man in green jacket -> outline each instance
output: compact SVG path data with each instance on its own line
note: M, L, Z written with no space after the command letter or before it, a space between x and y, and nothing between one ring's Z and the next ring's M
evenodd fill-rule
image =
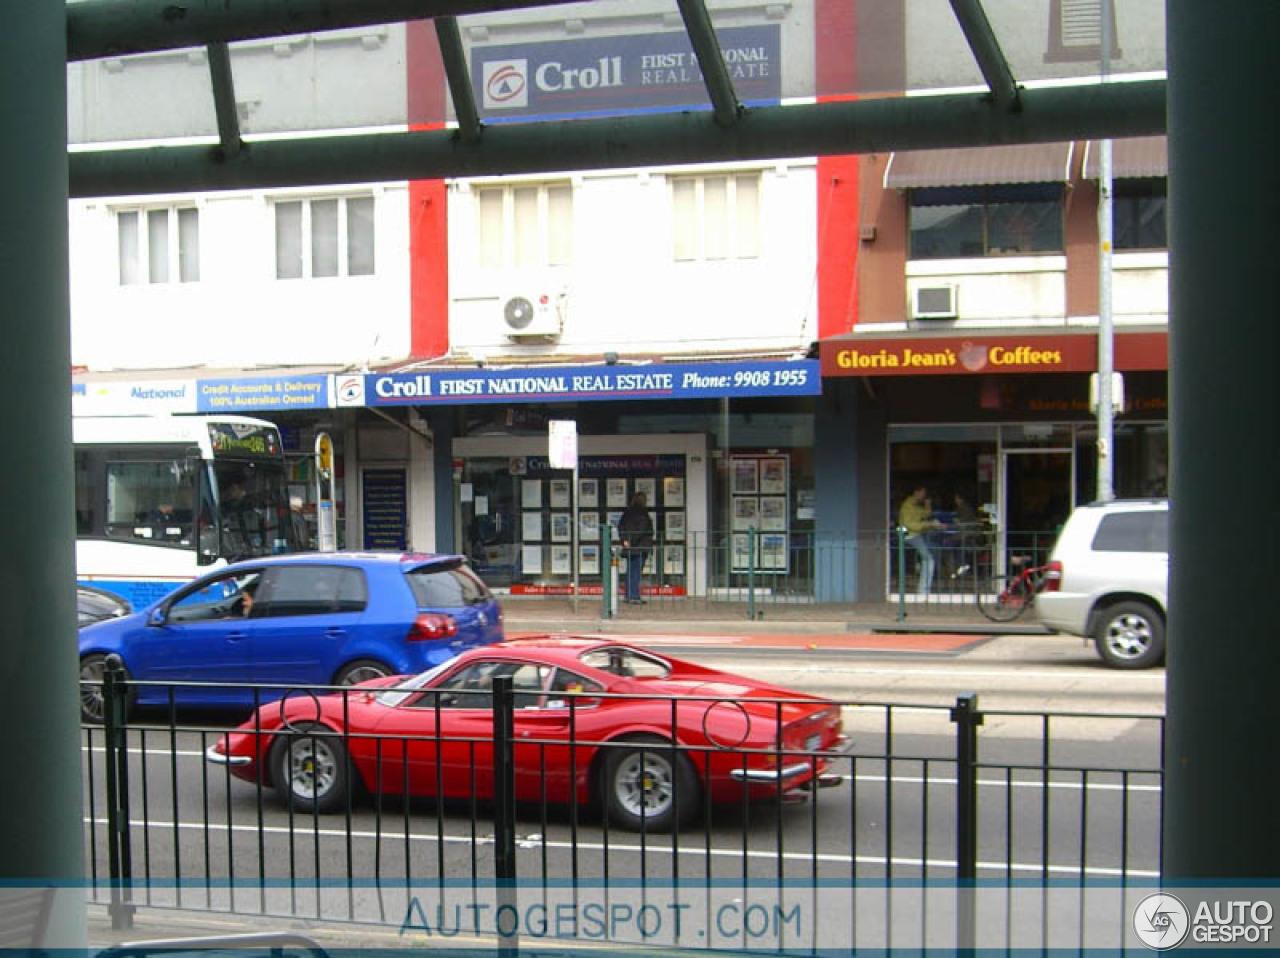
M925 596L930 595L936 562L926 538L927 532L942 530L945 525L932 518L932 511L925 486L918 486L901 504L897 523L906 531L905 542L916 551L919 568L919 581L918 592Z

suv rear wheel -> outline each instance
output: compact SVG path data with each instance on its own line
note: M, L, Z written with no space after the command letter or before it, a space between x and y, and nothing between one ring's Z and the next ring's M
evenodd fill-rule
M1131 669L1147 668L1158 664L1163 660L1165 649L1165 628L1163 619L1155 609L1146 603L1138 601L1122 601L1107 607L1099 613L1094 633L1098 654L1112 668Z

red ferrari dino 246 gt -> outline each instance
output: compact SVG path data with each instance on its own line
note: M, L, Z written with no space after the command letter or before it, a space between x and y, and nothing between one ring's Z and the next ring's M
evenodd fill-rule
M338 693L318 695L299 690L265 706L208 750L207 757L240 778L273 786L296 810L327 812L343 809L356 792L488 799L493 795L493 679L510 676L514 693L515 799L530 802L601 802L611 821L624 828L660 831L681 827L709 801L741 802L840 782L828 769L832 752L845 748L840 708L831 701L610 641L583 637L541 637L514 640L473 649L421 675L378 678Z

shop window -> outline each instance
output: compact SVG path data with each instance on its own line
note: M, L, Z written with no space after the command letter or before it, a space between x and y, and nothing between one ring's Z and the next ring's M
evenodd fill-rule
M760 208L760 174L750 173L671 178L673 258L678 261L749 259L759 256Z
M475 190L479 241L479 266L488 269L530 268L568 265L572 260L573 202L572 187L567 182L484 187Z
M1166 214L1167 204L1167 181L1162 178L1117 180L1113 186L1113 245L1115 250L1167 250Z
M118 250L118 275L120 285L161 284L195 282L199 280L199 212L193 207L162 207L158 208L122 210L116 211Z
M276 250L276 275L278 279L291 279L373 275L375 271L374 199L370 196L282 201L274 203Z
M1064 247L1062 184L1022 184L975 187L945 187L910 190L910 259L962 258L1053 253L1063 253Z

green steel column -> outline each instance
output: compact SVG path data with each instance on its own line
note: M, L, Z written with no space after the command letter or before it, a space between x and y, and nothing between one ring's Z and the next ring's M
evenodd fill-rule
M1270 755L1276 724L1276 693L1280 663L1274 578L1280 512L1275 485L1275 375L1280 336L1273 293L1277 207L1275 154L1280 118L1266 101L1275 79L1274 39L1280 35L1280 3L1206 3L1201 0L1169 0L1167 7L1169 81L1171 497L1170 651L1167 676L1166 803L1163 837L1166 878L1280 877L1280 831L1275 824L1280 768Z
M8 3L6 28L0 32L0 206L5 215L0 242L0 444L8 459L0 475L0 672L5 684L0 700L0 728L4 728L5 787L0 788L0 881L43 884L84 878L75 624L73 609L73 483L70 430L65 41L65 7L62 3ZM75 947L85 939L84 890L67 887L55 897L42 941L55 947Z

